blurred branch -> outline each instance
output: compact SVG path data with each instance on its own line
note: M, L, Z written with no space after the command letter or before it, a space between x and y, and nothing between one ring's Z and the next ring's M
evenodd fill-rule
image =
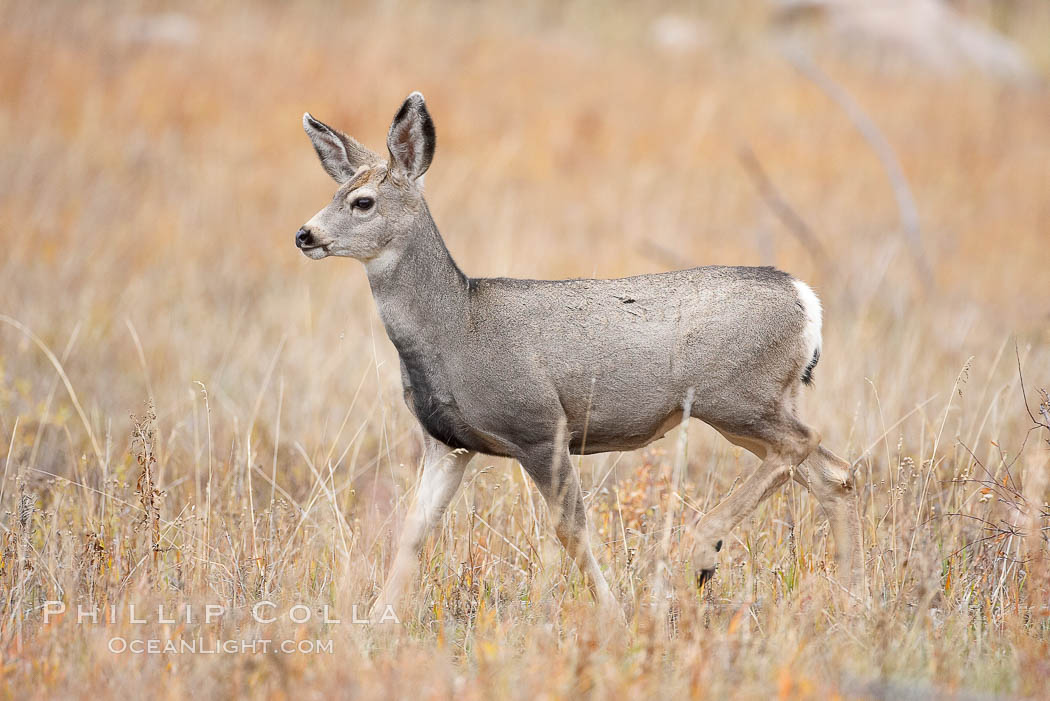
M790 64L811 81L844 111L847 117L877 155L893 189L898 209L901 229L911 249L915 264L924 289L929 290L932 278L932 272L924 251L921 238L919 218L915 201L895 152L874 122L848 93L801 52L789 50L782 53Z
M803 219L790 205L771 181L749 145L738 148L738 157L744 169L750 177L761 198L785 227L790 231L812 256L826 275L832 272L829 259L823 246Z
M683 269L693 267L695 264L676 251L653 240L646 238L639 242L637 249L640 254L671 269Z

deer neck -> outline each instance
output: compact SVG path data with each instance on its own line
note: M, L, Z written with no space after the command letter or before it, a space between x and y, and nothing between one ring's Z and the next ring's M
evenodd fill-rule
M425 349L437 350L443 341L453 338L465 314L468 297L468 279L458 268L447 249L428 210L424 209L418 229L407 237L408 243L395 259L384 261L375 260L366 265L369 282L380 315L389 337L403 357L407 352L413 355L433 355Z

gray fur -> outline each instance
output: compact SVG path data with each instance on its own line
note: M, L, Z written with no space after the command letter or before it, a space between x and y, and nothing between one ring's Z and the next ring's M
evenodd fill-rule
M567 525L558 534L591 579L601 576L586 543L586 519L568 454L629 450L646 445L680 422L687 395L693 398L687 411L762 458L752 496L757 500L781 483L819 445L819 435L799 421L794 411L799 390L819 349L820 309L814 294L785 272L769 268L715 266L618 279L532 280L468 277L453 263L415 181L426 170L433 153L433 125L418 92L407 99L391 126L387 163L374 156L357 164L328 163L339 154L326 151L321 157L328 172L354 171L330 204L307 224L304 253L314 259L337 254L362 259L382 321L400 356L406 403L431 439L427 465L439 460L441 447L518 458ZM701 523L700 569L711 570L723 537L751 504L738 498ZM419 507L419 523L429 523L445 506ZM338 133L319 123L307 127L316 148L319 134ZM370 211L353 204L364 197L376 200ZM597 584L599 599L609 596L604 581Z

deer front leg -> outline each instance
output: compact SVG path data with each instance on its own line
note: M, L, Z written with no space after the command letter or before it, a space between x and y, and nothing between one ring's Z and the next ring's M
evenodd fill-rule
M559 444L540 448L529 452L522 460L522 465L533 479L548 505L558 539L583 573L593 597L602 609L620 621L624 621L624 614L601 571L590 545L588 522L579 479L570 459L567 445Z
M417 567L418 557L427 536L440 520L461 483L465 468L475 453L455 450L424 433L424 466L415 498L402 531L396 556L384 587L372 607L373 613L383 614L388 606L397 607L411 578Z

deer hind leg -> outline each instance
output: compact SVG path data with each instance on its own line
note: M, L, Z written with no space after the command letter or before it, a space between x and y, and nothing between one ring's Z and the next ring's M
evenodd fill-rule
M696 528L696 546L693 553L693 563L701 585L713 576L717 564L718 554L730 531L753 512L762 501L788 481L797 466L805 460L819 444L821 435L791 415L786 415L743 430L738 428L732 431L716 427L730 441L747 449L761 458L762 462L740 486L714 508L700 519Z
M792 478L814 494L828 518L834 543L839 574L849 592L856 594L864 591L863 545L855 485L850 464L823 446L819 446L792 473ZM765 447L761 443L721 431L727 440L750 451L761 459L765 459Z
M466 467L475 453L457 451L424 433L424 466L415 498L401 534L397 553L385 584L373 607L373 612L384 613L388 605L396 608L418 565L418 557L427 536L440 520L460 485Z
M548 505L558 539L584 575L592 595L602 608L622 620L623 612L601 571L590 545L588 521L579 478L571 462L567 444L560 442L531 450L520 458L523 466L533 479Z
M864 577L863 546L857 496L850 464L821 445L795 472L795 478L815 495L828 518L833 537L839 576L847 590L853 595L861 595L865 587Z

